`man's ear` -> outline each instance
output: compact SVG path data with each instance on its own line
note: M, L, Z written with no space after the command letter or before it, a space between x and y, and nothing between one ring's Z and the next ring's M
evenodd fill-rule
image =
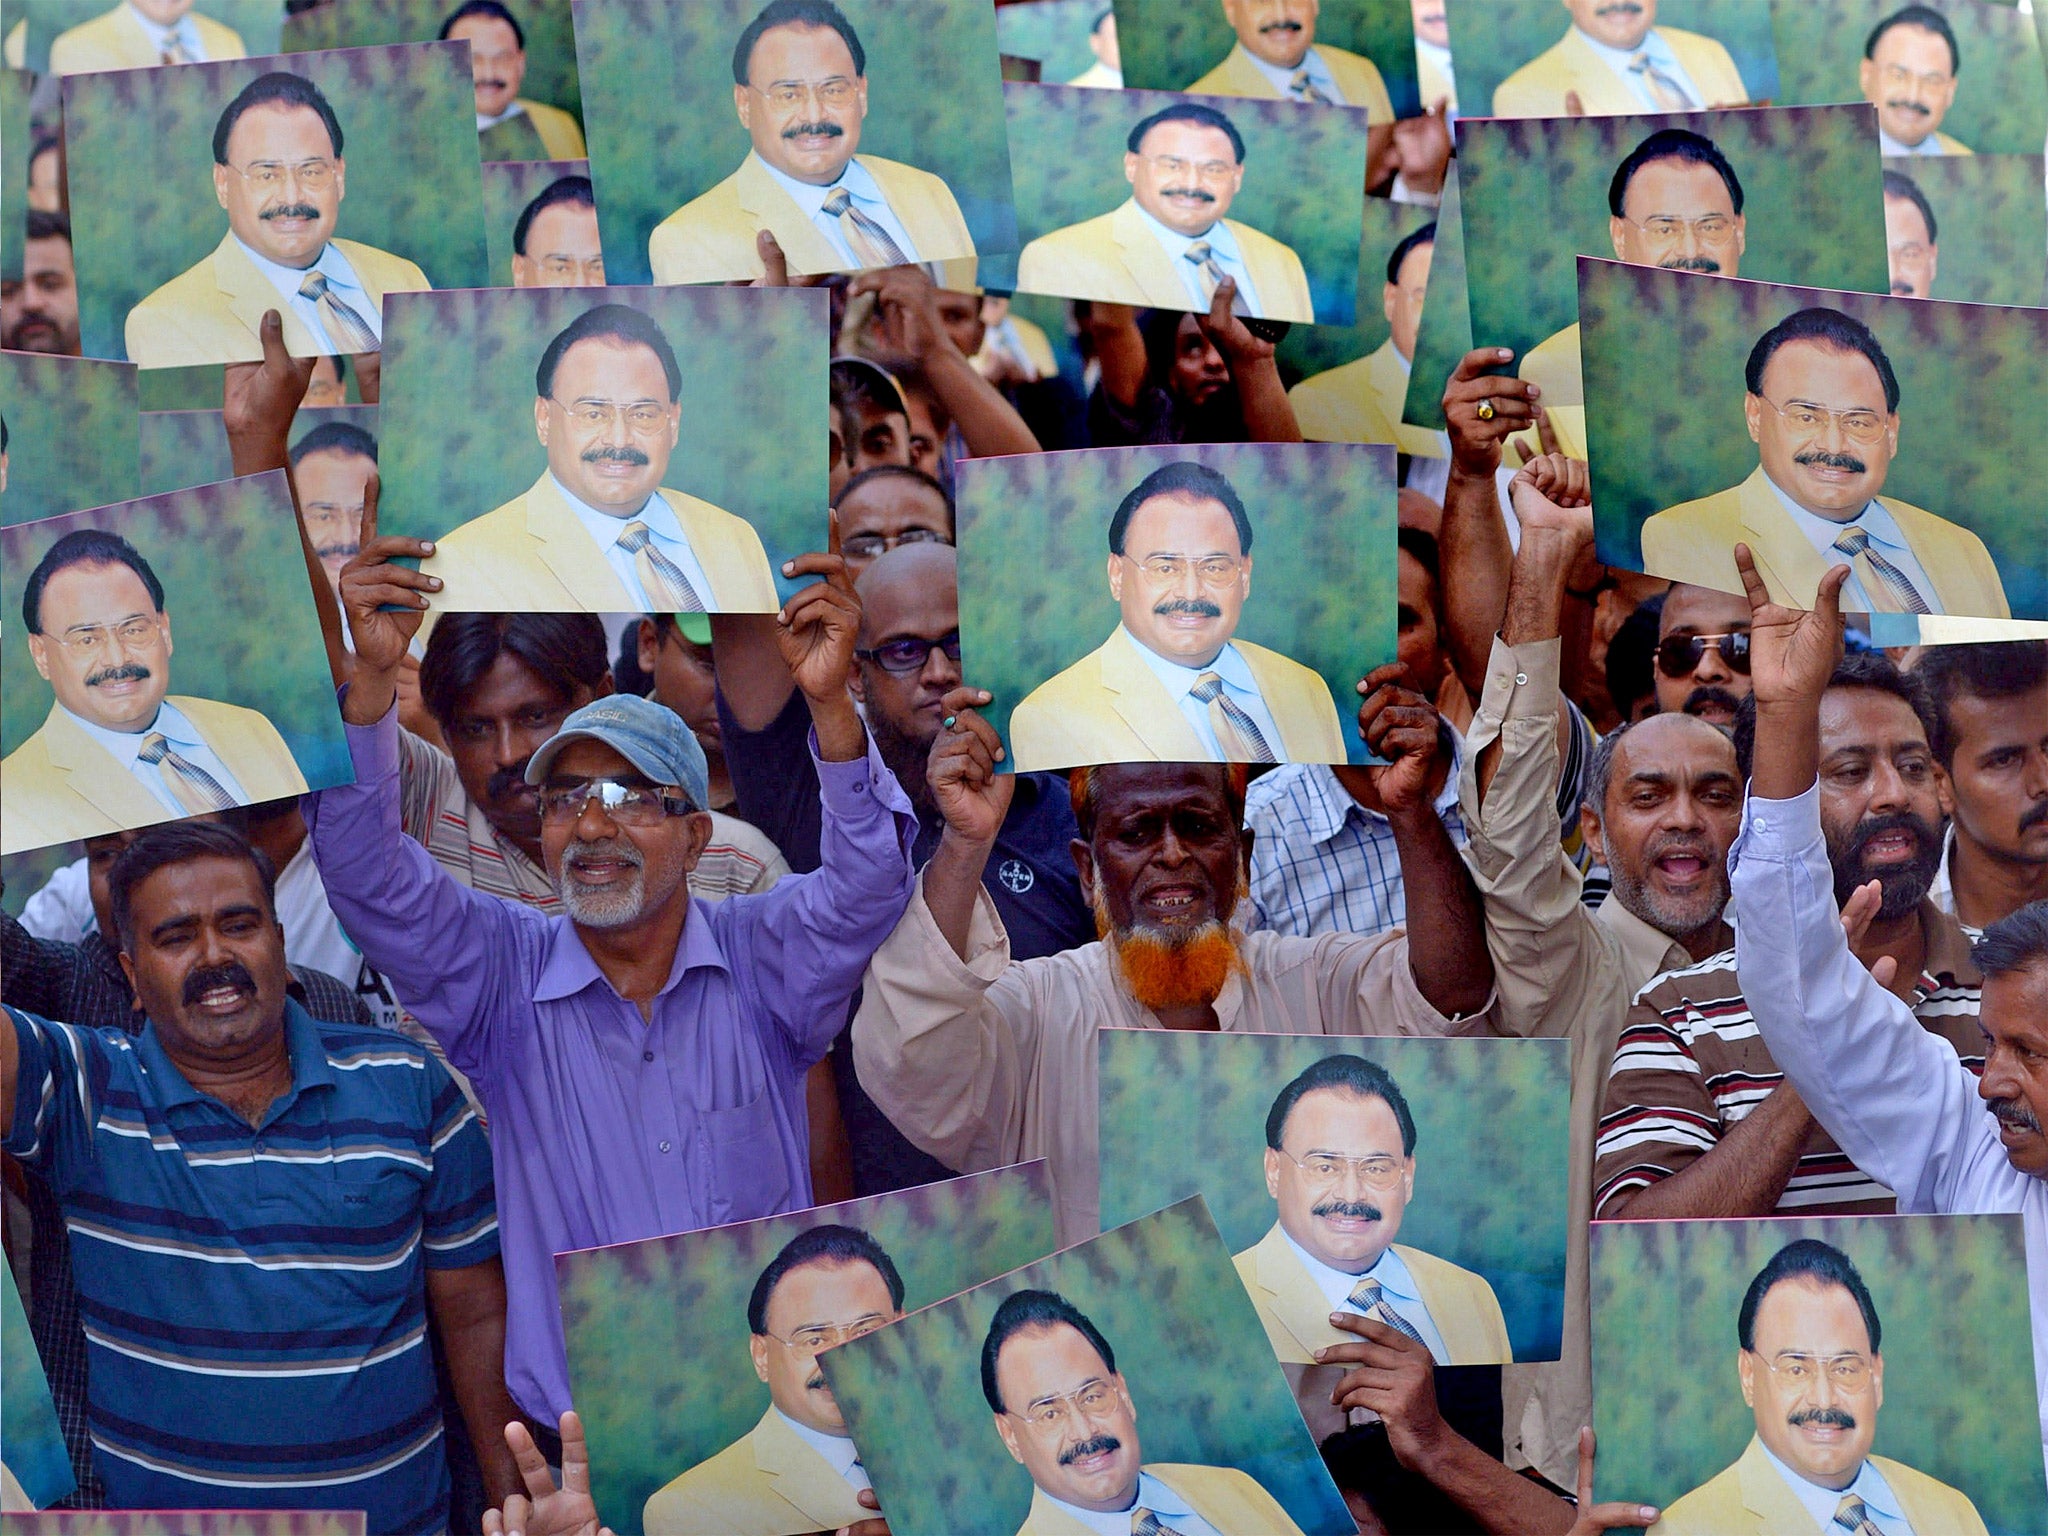
M1609 222L1610 241L1617 260L1625 260L1624 251L1626 219L1618 215L1611 215Z
M234 173L227 167L217 163L213 167L213 182L217 203L224 210L227 206L227 177Z
M751 122L752 104L749 85L735 83L733 90L734 104L737 116L743 127L751 133Z
M749 1339L749 1351L752 1363L758 1379L765 1383L768 1379L767 1362L769 1340L759 1335L751 1335Z
M1741 1391L1745 1404L1753 1408L1755 1404L1755 1357L1750 1351L1742 1350L1738 1356L1738 1374Z
M1607 864L1601 818L1591 807L1582 803L1580 809L1580 827L1582 839L1593 862L1603 865Z
M1127 182L1134 184L1137 176L1138 167L1141 162L1141 156L1132 151L1126 151L1124 158L1124 172Z
M1282 1153L1268 1146L1262 1158L1264 1182L1268 1196L1277 1200Z
M1952 779L1948 769L1937 763L1934 770L1938 801L1945 816L1953 820L1956 813L1956 802Z
M1074 862L1084 902L1090 900L1095 884L1096 874L1091 845L1085 840L1077 837L1070 844L1070 852Z
M548 408L549 402L545 397L537 395L534 406L534 419L537 438L541 446L545 448L549 445L550 421Z
M1762 416L1764 405L1760 398L1753 394L1745 394L1744 411L1747 429L1752 441L1760 443Z
M1016 1462L1022 1464L1024 1459L1020 1451L1016 1433L1010 1424L1008 1415L996 1412L993 1416L997 1431L1005 1446Z
M50 676L48 638L39 634L30 634L27 638L31 658L40 677L47 681Z

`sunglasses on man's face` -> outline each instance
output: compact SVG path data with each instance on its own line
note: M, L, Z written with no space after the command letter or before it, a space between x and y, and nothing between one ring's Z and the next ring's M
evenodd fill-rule
M1722 662L1732 671L1740 675L1749 675L1751 638L1747 631L1719 635L1674 635L1660 641L1656 653L1657 668L1667 677L1678 678L1692 675L1698 668L1710 648L1717 652Z

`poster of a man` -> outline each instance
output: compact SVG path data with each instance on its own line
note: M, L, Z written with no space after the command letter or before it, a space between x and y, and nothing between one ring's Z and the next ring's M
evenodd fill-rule
M1287 393L1305 441L1385 442L1414 457L1448 458L1448 440L1443 433L1406 424L1401 419L1435 251L1437 224L1434 219L1404 234L1387 255L1381 309L1389 327L1388 339L1368 355L1302 380Z
M1107 590L1120 609L1120 622L1102 646L1028 693L1010 715L1010 734L1018 765L1036 769L1128 760L1265 762L1345 760L1346 745L1331 691L1319 673L1277 652L1234 638L1253 585L1253 521L1227 476L1201 463L1178 460L1155 469L1125 495L1108 522Z
M1075 87L1105 89L1122 89L1123 80L1115 11L1112 6L1103 6L1094 18L1089 31L1088 44L1093 61L1081 74L1064 83Z
M1931 203L1921 186L1907 173L1888 169L1884 174L1884 207L1891 294L1922 299L1932 297L1939 264L1938 221Z
M857 1499L871 1485L817 1358L823 1351L893 1322L903 1313L904 1283L888 1253L867 1231L836 1223L807 1229L789 1241L760 1274L748 1302L749 1355L753 1372L769 1389L771 1404L748 1435L672 1480L646 1501L642 1524L645 1536L784 1536L843 1527L873 1516Z
M780 607L760 537L743 518L663 484L681 433L681 368L668 336L651 316L627 305L607 302L582 313L548 342L536 365L532 423L547 464L528 492L442 536L421 570L442 580L435 604L447 611L580 610L599 612L767 612Z
M528 202L515 222L512 239L512 277L514 287L604 287L605 271L592 184L587 175L562 176L545 187Z
M1391 1074L1363 1056L1333 1055L1311 1065L1281 1089L1268 1114L1263 1162L1266 1189L1277 1205L1277 1219L1261 1241L1234 1258L1279 1359L1286 1364L1313 1365L1318 1350L1353 1338L1328 1322L1332 1312L1348 1312L1383 1322L1427 1347L1438 1365L1500 1364L1513 1359L1506 1323L1494 1291L1483 1276L1395 1240L1414 1192L1416 1127L1406 1099Z
M1909 5L1880 21L1867 37L1858 74L1863 97L1878 109L1880 150L1886 156L1971 154L1971 148L1940 129L1956 98L1961 67L1960 50L1953 27L1941 12L1924 4Z
M65 75L246 57L244 41L236 30L194 8L194 0L124 0L109 10L60 33L50 43L50 73Z
M1571 22L1559 42L1509 75L1493 93L1493 115L1501 117L1595 116L1726 108L1747 105L1751 97L1727 48L1714 37L1658 24L1658 0L1561 0Z
M322 90L303 76L276 70L249 83L222 111L213 133L213 195L227 216L228 230L212 254L146 296L128 314L124 328L128 358L146 369L248 360L259 356L262 313L275 308L284 319L286 347L296 355L376 352L381 347L381 301L387 292L430 288L424 272L412 261L368 245L335 237L348 182L342 126Z
M902 162L858 153L869 103L866 53L856 28L831 0L772 0L741 32L733 50L733 107L752 147L736 172L662 221L649 238L649 261L657 284L751 278L763 271L755 236L764 228L774 236L794 273L815 274L971 257L977 250L954 194L941 177Z
M560 107L530 99L521 94L527 70L526 35L517 18L501 0L465 0L445 20L438 35L441 40L463 40L470 44L480 156L486 161L557 160L583 159L586 153L583 133L574 116Z
M1288 99L1310 104L1355 106L1366 109L1371 126L1391 125L1395 114L1380 70L1368 57L1315 39L1321 0L1220 0L1237 41L1223 59L1186 88L1191 94Z

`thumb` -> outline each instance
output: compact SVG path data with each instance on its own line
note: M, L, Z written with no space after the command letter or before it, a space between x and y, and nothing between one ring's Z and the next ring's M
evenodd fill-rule
M261 318L259 331L264 364L287 368L290 364L290 358L284 340L281 314L275 308L264 311Z
M1564 101L1564 115L1575 117L1587 115L1581 98L1575 90L1567 90Z
M765 270L759 285L766 287L789 287L788 259L771 230L764 228L757 233L756 242L757 252L763 262Z

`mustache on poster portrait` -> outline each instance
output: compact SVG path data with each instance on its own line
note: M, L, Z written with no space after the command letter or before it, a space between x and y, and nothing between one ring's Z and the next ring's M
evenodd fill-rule
M1816 466L1839 469L1852 473L1865 473L1868 466L1863 460L1852 454L1831 452L1823 450L1810 450L1794 456L1793 462L1802 466Z
M283 218L292 218L306 220L318 220L322 215L322 210L311 205L310 204L286 204L262 210L258 215L259 219L266 221Z
M650 461L647 453L629 445L609 445L599 444L585 450L581 456L582 461L586 463L616 462L634 466L646 466Z
M319 545L314 552L322 559L333 558L351 558L360 552L360 545L354 542Z
M1914 113L1924 117L1932 116L1931 109L1922 103L1910 100L1889 100L1886 104L1887 108L1894 111Z
M85 680L85 686L92 687L127 681L147 681L152 675L148 668L138 663L126 662L88 674Z
M1711 274L1719 274L1722 270L1722 266L1716 259L1704 256L1674 258L1660 264L1663 270L1682 271Z
M1330 1199L1311 1207L1311 1215L1320 1218L1339 1216L1359 1220L1378 1222L1384 1218L1381 1209L1369 1201L1357 1200Z
M796 123L782 131L781 137L787 140L799 137L823 137L834 138L843 136L844 130L837 124L828 120L823 120L813 123Z
M207 992L222 988L231 988L253 996L257 990L253 976L242 964L232 961L220 965L200 968L188 974L183 986L181 997L185 1006L196 1006Z
M1166 599L1153 608L1154 615L1165 616L1181 614L1218 619L1223 616L1220 606L1206 599Z
M1616 3L1596 8L1595 15L1599 17L1620 16L1639 16L1644 14L1644 7L1636 0L1616 0Z
M1115 1436L1100 1434L1079 1442L1061 1451L1057 1461L1062 1467L1069 1466L1075 1461L1090 1456L1113 1453L1121 1448L1121 1442Z
M1796 1411L1787 1417L1788 1426L1799 1427L1811 1424L1835 1427L1845 1430L1856 1429L1856 1419L1844 1409L1834 1406L1821 1406Z
M1259 29L1262 35L1271 35L1279 33L1287 33L1298 34L1303 30L1299 22L1289 19L1283 19L1265 24Z
M1182 198L1212 204L1216 201L1215 196L1202 188L1165 188L1160 193L1161 198Z

